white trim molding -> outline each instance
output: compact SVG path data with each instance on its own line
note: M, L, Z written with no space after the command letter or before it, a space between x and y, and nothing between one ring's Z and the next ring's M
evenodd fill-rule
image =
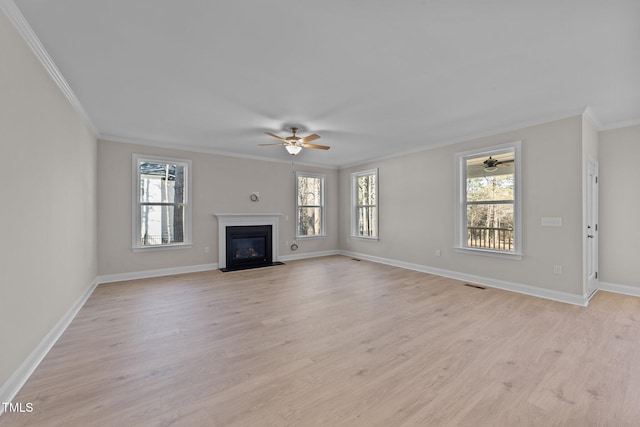
M102 275L97 277L96 281L98 285L134 280L167 276L217 270L220 269L218 263L213 263L209 264L205 264L181 267L167 268L114 274ZM335 255L340 255L340 251L335 250L301 253L279 256L278 261L289 261L316 258Z
M42 340L5 383L0 387L0 402L11 402L47 354L58 340L87 301L95 289L98 283L96 278L87 288L71 307ZM5 408L0 404L0 416Z
M600 281L598 284L598 291L604 291L626 295L640 297L640 287L604 282Z
M206 264L180 267L166 268L133 272L113 274L98 276L97 280L98 284L102 284L149 278L183 274L207 271L218 269L218 266L215 262L210 264Z
M268 157L265 155L250 155L221 150L186 142L178 140L163 139L163 138L152 140L136 137L120 135L108 133L100 133L97 138L106 142L115 142L138 145L157 148L163 148L181 151L187 151L195 153L201 153L221 156L280 163L291 165L291 159L286 160ZM328 169L339 170L338 166L327 163L317 162L313 163L296 161L296 166L316 167L320 167Z
M279 257L279 261L290 261L306 259L323 257L327 256L340 255L340 251L336 250L329 250L325 251L320 251L314 252L300 253L285 255Z
M417 264L400 261L347 251L340 251L340 254L345 256L402 268L450 278L462 281L475 283L489 287L510 291L522 294L551 300L586 307L588 304L588 298L573 294L530 286L523 284L469 274Z
M598 119L595 114L591 108L587 106L582 114L583 118L585 118L589 119L596 129L598 131L602 131L603 127L601 123Z
M79 114L88 128L92 131L93 135L97 138L99 134L90 117L58 68L13 0L0 0L0 7L5 13L14 26L38 59L64 95Z
M218 219L218 268L226 268L226 226L243 226L268 225L272 225L272 261L279 261L278 252L278 236L279 238L278 228L279 218L284 214L278 213L261 214L247 213L236 214L232 213L213 213Z

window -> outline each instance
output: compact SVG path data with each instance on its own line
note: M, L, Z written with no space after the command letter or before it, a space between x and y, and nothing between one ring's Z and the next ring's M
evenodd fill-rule
M324 224L324 188L325 176L321 175L302 172L296 172L296 196L297 226L296 237L317 237L325 235Z
M188 246L191 242L190 218L191 214L189 198L190 186L190 161L134 155L134 219L133 249L161 247Z
M370 170L351 174L352 184L352 236L356 237L371 238L378 239L378 169Z
M520 186L520 142L506 144L457 154L459 179L458 188L459 194L457 212L458 220L457 247L464 250L519 257L522 249L519 200Z

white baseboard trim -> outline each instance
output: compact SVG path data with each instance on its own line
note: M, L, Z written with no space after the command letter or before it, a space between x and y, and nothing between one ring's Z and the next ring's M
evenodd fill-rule
M278 261L289 261L321 257L335 255L339 255L341 251L335 250L330 250L326 251L320 251L303 253L299 253L287 255L282 255L278 257Z
M340 251L340 254L354 258L365 260L388 265L445 277L467 282L471 282L489 287L510 291L518 293L542 298L565 303L582 306L588 306L588 298L563 292L545 289L508 281L479 276L443 269L422 265L368 255L347 251Z
M167 268L142 271L104 275L98 276L97 281L100 284L133 280L165 276L214 270L218 269L218 263L210 263L212 264L207 264L181 267Z
M640 297L640 287L610 283L600 281L598 285L598 290L611 292L626 295Z
M94 280L77 300L57 323L42 340L0 389L0 402L11 402L53 346L64 332L96 288L98 281ZM0 416L4 410L4 405L0 405Z
M101 284L133 280L175 275L214 270L218 270L218 263L207 264L181 267L167 268L142 271L112 274L98 276L97 280L98 284ZM303 253L279 256L277 261L288 261L326 256L335 255L339 254L339 250L331 250L327 251L323 251Z

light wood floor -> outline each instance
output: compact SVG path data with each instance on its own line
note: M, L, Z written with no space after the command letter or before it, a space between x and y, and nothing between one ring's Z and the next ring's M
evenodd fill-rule
M339 256L289 262L283 266L229 273L210 272L100 285L14 401L33 404L33 413L7 413L0 417L0 426L526 426L640 426L640 299L601 292L594 297L588 309L502 291L464 286L462 282Z

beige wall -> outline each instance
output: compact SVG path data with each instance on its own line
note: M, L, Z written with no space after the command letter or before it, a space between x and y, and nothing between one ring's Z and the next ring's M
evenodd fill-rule
M108 141L99 141L98 193L99 197L99 272L101 276L168 268L177 268L204 265L218 262L217 220L213 213L280 213L287 216L280 219L279 228L279 255L284 256L332 250L337 249L337 221L338 213L337 196L338 170L313 167L293 166L289 163L282 163L156 148ZM132 207L132 157L133 153L160 156L166 156L192 160L193 220L193 247L188 249L136 252L131 251ZM295 239L295 180L294 169L326 174L327 238L297 240L299 249L293 253L285 243ZM252 192L260 192L260 201L256 203L249 200ZM209 247L209 253L205 253L204 247Z
M582 117L575 117L400 157L340 170L340 248L347 251L535 287L583 296L582 229ZM477 148L515 141L522 140L522 208L524 255L520 261L459 253L453 250L454 238L455 153ZM379 167L380 240L375 242L349 238L350 218L349 180L351 172ZM541 227L541 217L563 217L563 227ZM563 275L553 275L554 264L563 265ZM440 258L435 255L436 248L442 250Z
M0 11L0 158L2 162L2 207L0 213L2 228L0 251L0 323L2 327L2 339L0 343L0 388L91 285L97 273L96 215L96 140L5 15Z
M640 159L640 125L601 132L599 136L599 212L600 228L599 255L600 281L620 285L636 288L636 293L640 292L640 230L638 226L640 215L640 205L638 167Z

